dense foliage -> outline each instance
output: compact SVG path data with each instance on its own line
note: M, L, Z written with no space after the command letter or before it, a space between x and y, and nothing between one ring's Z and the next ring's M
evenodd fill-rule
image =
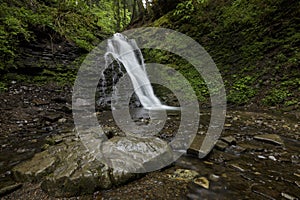
M115 6L113 1L107 0L94 1L76 0L47 0L45 1L31 0L20 1L16 0L5 0L0 3L0 34L0 58L2 62L0 64L0 70L8 70L10 67L14 67L14 60L18 53L20 44L25 45L28 43L39 40L46 35L50 41L58 38L72 42L81 48L86 50L90 50L102 39L115 32L117 21L115 15ZM126 8L120 11L120 15L126 15L119 26L124 27L130 22L129 13Z
M297 104L300 97L300 81L299 83L300 73L299 63L300 57L300 2L295 0L194 0L187 0L179 3L175 9L152 23L152 25L170 28L187 34L199 42L208 51L215 61L223 77L226 86L229 103L241 105L248 104L252 102L262 105L283 105L288 106ZM194 75L190 76L199 97L207 95L205 85L199 76ZM177 64L177 68L188 76L193 71L192 67L187 67L185 63L179 60L173 61L172 65ZM155 57L163 61L168 60L165 55ZM151 54L151 58L156 55Z

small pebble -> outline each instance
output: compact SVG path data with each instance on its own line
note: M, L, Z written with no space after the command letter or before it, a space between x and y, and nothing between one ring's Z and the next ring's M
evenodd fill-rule
M289 200L297 200L297 198L289 194L283 192L282 191L281 196Z
M212 173L209 177L209 178L211 181L215 181L215 182L219 180L220 176L213 174Z
M62 118L58 120L58 123L62 123L61 124L66 122L68 120L64 118Z
M268 158L274 161L278 161L277 160L274 156L269 156Z
M200 186L201 186L206 189L209 189L209 180L208 182L207 178L203 177L198 178L194 179L194 183Z
M258 158L262 159L266 159L266 157L261 155L258 155Z

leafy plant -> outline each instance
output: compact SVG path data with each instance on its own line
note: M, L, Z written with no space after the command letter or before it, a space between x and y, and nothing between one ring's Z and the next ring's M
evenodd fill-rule
M286 101L285 101L284 105L286 106L290 106L295 105L298 103L299 103L299 101L294 99Z
M28 1L4 0L0 4L0 58L3 62L0 63L0 71L8 72L17 67L15 60L19 54L19 46L22 45L24 46L31 42L45 39L43 35L47 35L56 39L72 42L84 50L89 51L105 37L115 32L116 22L114 14L114 2L109 0L104 0L99 3L94 1L72 0L56 1L58 0L47 0L43 1L33 0ZM126 13L126 19L122 20L121 24L123 28L130 22L130 13L127 8ZM124 9L119 13L124 15Z
M3 92L7 90L8 89L6 84L2 82L0 82L0 92Z
M262 99L262 102L263 104L272 106L278 104L283 103L286 99L292 95L287 89L276 89L278 88L271 90L266 97Z
M165 15L153 23L156 26L161 26L174 29L186 34L192 37L207 50L217 64L225 82L229 102L235 104L242 105L254 100L258 102L263 98L266 105L282 104L285 105L293 104L295 99L299 99L300 86L298 83L300 50L299 45L300 39L298 18L300 5L297 1L275 0L222 0L218 1L214 0L209 0L200 3L194 0L180 1L175 10ZM190 75L194 73L187 65L177 60L173 60L173 65L185 75ZM192 78L191 82L199 92L202 90L197 78ZM275 87L279 91L268 92L266 97L266 90L271 87ZM287 100L282 100L285 96Z
M173 13L174 16L182 18L180 19L182 20L188 20L192 18L195 13L196 9L196 7L200 5L201 4L203 4L208 1L206 0L189 0L182 2L178 4L174 12Z
M255 80L256 79L250 76L245 76L245 77L238 79L232 86L228 96L228 101L232 103L234 103L240 105L247 103L253 97L254 97L257 91L252 87L252 84Z

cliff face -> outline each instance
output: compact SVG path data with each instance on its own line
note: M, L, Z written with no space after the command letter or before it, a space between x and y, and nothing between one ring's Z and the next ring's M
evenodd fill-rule
M299 65L300 55L300 2L295 0L290 1L284 0L278 0L274 1L266 0L217 0L210 0L196 1L188 0L177 4L176 9L167 13L157 20L149 24L153 26L170 28L184 33L198 41L209 53L216 63L223 77L226 87L228 103L235 105L247 105L254 104L260 106L276 106L294 108L298 108L300 95L300 69ZM191 74L195 73L191 67L186 67L187 63L179 60L173 56L167 53L154 54L149 52L148 61L154 59L167 63L169 63L165 60L173 61L169 64L174 66L185 75ZM200 99L208 95L205 88L205 85L199 76L192 76L191 80ZM166 59L167 56L173 59Z
M76 58L92 49L97 44L109 35L114 32L114 26L115 20L107 20L113 15L112 6L112 2L104 1L101 4L89 5L84 1L56 1L48 0L44 1L30 0L21 1L15 0L4 0L0 2L0 69L0 91L4 88L5 82L9 82L11 76L18 80L33 79L45 81L47 77L36 77L44 75L53 77L63 75L67 79L71 76L76 74L76 70L69 65L75 65L73 62ZM9 74L14 72L14 76ZM35 77L27 77L30 75Z

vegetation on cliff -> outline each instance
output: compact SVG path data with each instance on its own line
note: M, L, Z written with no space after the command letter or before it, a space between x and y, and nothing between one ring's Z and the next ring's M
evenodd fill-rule
M237 105L242 105L254 103L258 105L265 106L283 105L284 106L299 106L300 92L300 70L299 66L300 54L300 2L295 0L290 1L284 0L221 0L187 0L179 3L175 9L167 13L150 25L156 26L170 28L186 34L190 36L200 43L209 53L216 63L223 77L227 92L228 102ZM203 96L208 96L205 86L199 76L193 75L191 81L199 97ZM175 61L172 59L172 66L177 65L177 68L187 75L193 71L192 67L187 67L185 63L179 60ZM156 56L156 59L164 61L168 60L166 54ZM156 54L151 54L152 59Z
M18 67L15 62L22 47L29 47L33 43L41 43L44 39L53 46L62 41L70 43L84 51L88 52L101 41L116 31L124 29L130 22L132 15L132 9L135 13L139 13L139 10L131 8L138 5L132 5L134 0L128 0L124 1L118 0L113 1L109 0L64 0L60 1L56 0L47 0L43 1L35 0L27 0L23 1L15 0L3 0L0 4L0 60L1 58L0 69L3 72L7 72L14 68Z
M78 56L86 53L101 41L113 33L130 27L147 26L153 26L169 28L187 34L196 40L205 48L215 61L223 77L227 92L228 102L234 105L249 105L253 103L260 106L299 106L300 92L300 71L299 67L300 51L300 2L295 0L161 0L144 1L140 0L65 0L61 1L53 0L41 1L37 0L13 1L3 0L0 4L0 69L1 75L0 90L4 90L6 86L5 80L18 79L22 80L29 79L21 74L26 71L25 76L34 74L33 81L43 82L50 77L55 81L62 82L72 82L76 75L77 68L83 59ZM152 50L144 50L146 60L168 64L181 72L188 78L201 101L206 101L209 95L205 83L197 72L185 61L169 53ZM70 62L65 63L55 62L49 68L47 60L54 60L49 54L56 54L66 54ZM41 57L36 57L37 51L44 51ZM24 57L31 57L35 59L29 61L24 61ZM76 50L70 57L67 52ZM28 53L25 49L36 49ZM39 71L35 75L33 71Z

